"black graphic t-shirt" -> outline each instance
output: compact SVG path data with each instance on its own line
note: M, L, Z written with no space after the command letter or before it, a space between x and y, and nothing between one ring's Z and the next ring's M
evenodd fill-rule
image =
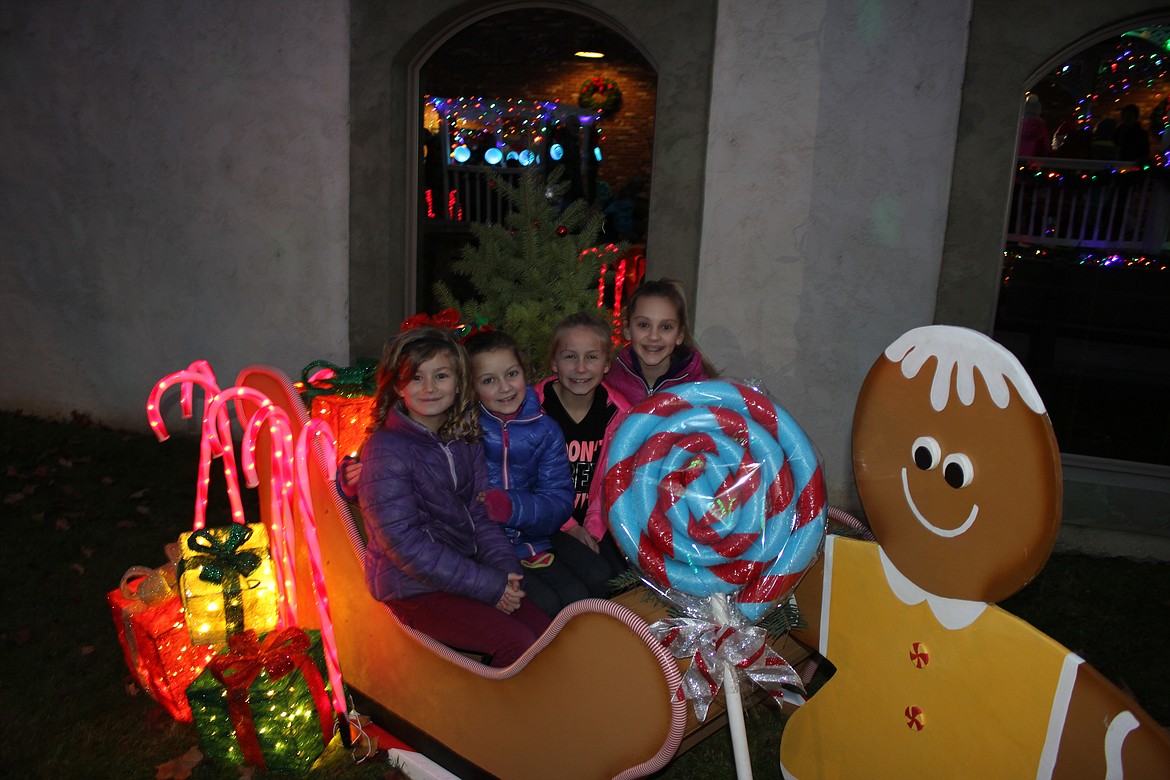
M590 410L580 422L575 421L565 409L556 393L553 382L549 382L545 387L542 410L559 424L564 435L576 493L573 514L574 519L583 524L588 504L588 494L596 463L604 438L606 428L618 408L610 401L605 386L597 386Z

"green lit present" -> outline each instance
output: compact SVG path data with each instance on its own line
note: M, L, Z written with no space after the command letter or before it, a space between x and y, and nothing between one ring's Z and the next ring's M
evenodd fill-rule
M320 632L291 628L269 633L261 642L250 629L230 637L226 649L211 660L207 669L186 690L204 754L219 764L247 764L276 771L307 772L332 737L333 725Z
M237 524L185 533L180 536L179 589L192 642L197 645L224 643L230 635L249 629L261 635L277 627L278 604L276 583L266 527L261 523L247 525Z

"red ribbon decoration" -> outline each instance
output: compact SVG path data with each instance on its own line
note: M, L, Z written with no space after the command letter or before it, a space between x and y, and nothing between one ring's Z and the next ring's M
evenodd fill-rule
M301 671L319 716L323 741L326 745L332 737L329 699L319 670L306 652L312 643L304 629L292 627L283 630L270 632L261 643L252 629L228 637L229 653L214 657L208 666L214 677L224 685L228 693L229 713L246 763L264 768L265 764L259 744L249 700L249 688L261 671L267 671L271 682L277 681L296 670Z
M418 313L406 319L402 324L399 332L404 332L421 327L433 327L444 330L450 330L456 328L460 323L461 316L455 308L447 308L432 316L425 313Z

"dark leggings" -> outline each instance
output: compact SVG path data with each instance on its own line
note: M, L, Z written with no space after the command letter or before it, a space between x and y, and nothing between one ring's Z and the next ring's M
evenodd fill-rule
M612 576L612 565L606 558L594 552L569 534L558 531L551 538L554 562L545 568L524 568L525 579L523 587L528 596L546 615L553 617L571 603L590 597L603 598L608 595L608 582Z

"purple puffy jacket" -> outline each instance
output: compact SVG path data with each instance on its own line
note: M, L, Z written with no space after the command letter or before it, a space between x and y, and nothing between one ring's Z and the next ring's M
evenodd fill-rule
M363 466L358 485L358 495L368 535L365 563L367 586L376 599L388 601L439 591L454 593L494 605L505 592L508 572L522 573L518 558L500 525L489 520L477 496L489 487L482 443L444 442L429 430L411 420L396 407L388 414L384 427L372 434L362 450Z

